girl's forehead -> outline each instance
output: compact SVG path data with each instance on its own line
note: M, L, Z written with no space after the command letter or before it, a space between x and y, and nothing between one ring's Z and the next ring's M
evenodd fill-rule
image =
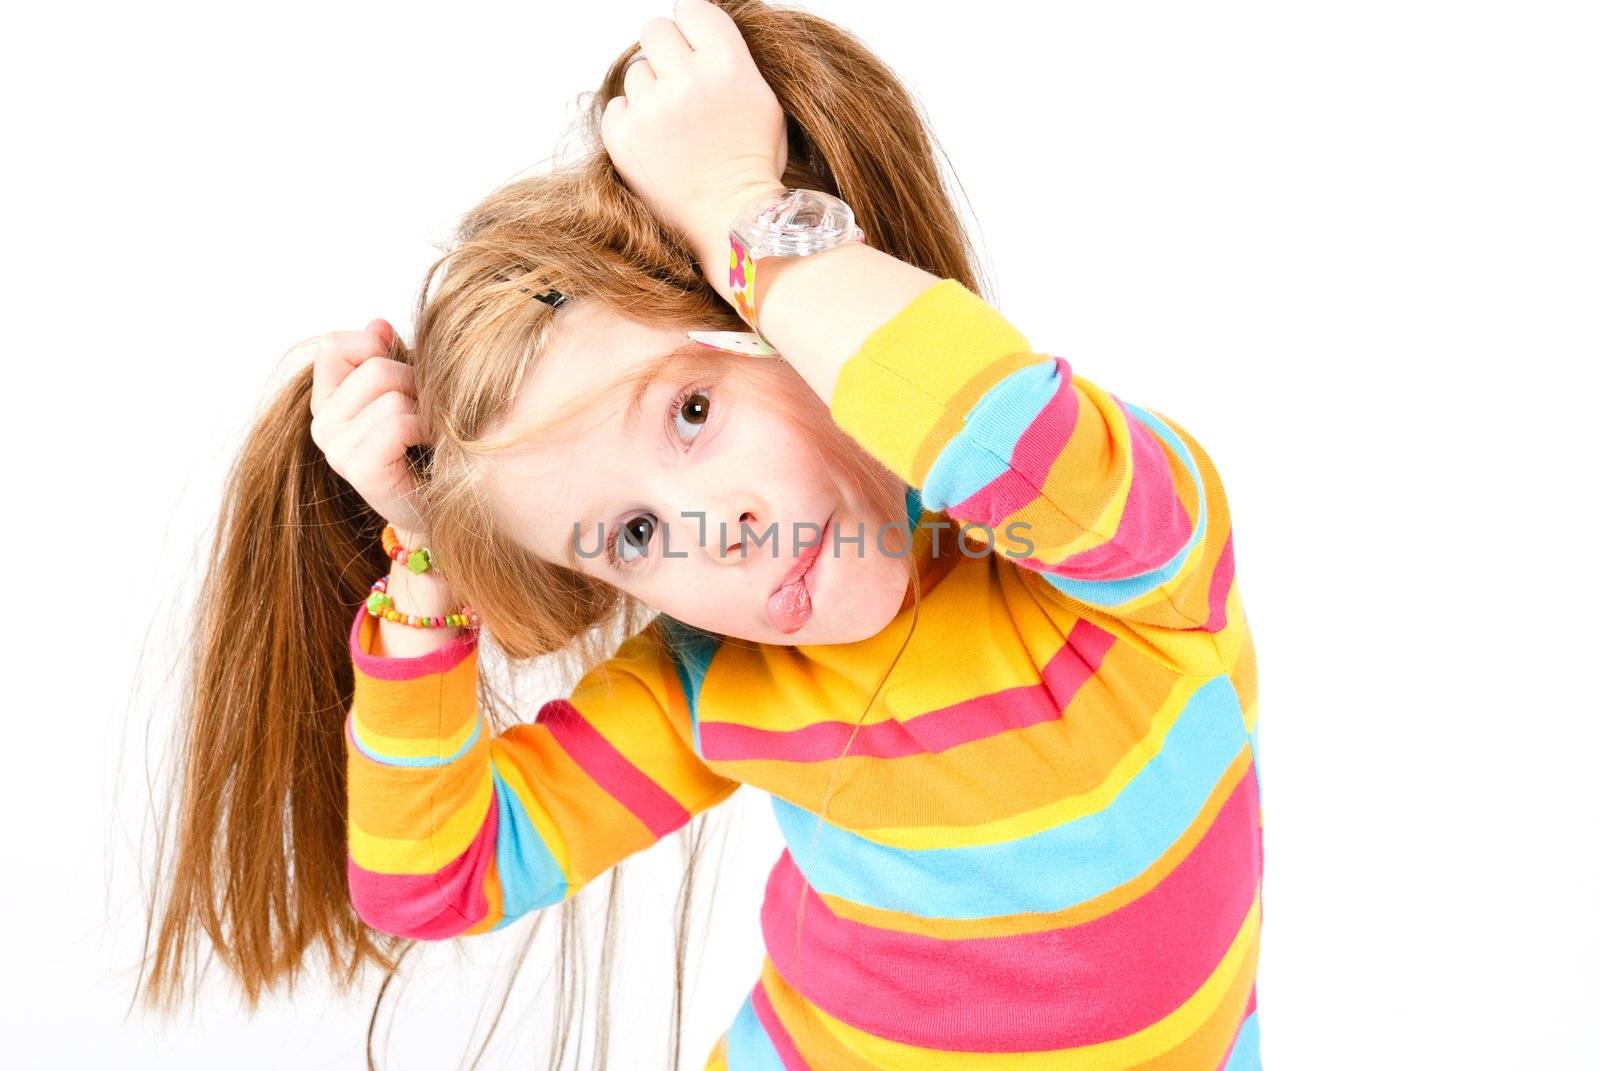
M753 331L734 331L711 328L660 327L627 318L603 307L578 304L563 320L558 312L557 325L548 338L544 355L524 381L516 407L519 422L542 421L566 411L571 403L611 381L632 376L668 356L686 349L723 353L733 357L781 359L775 350ZM624 397L621 404L637 404L637 392L633 398Z
M539 422L569 410L571 405L606 383L634 373L658 358L663 353L686 343L683 331L654 328L609 312L580 306L547 337L543 353L523 379L516 404L518 421Z

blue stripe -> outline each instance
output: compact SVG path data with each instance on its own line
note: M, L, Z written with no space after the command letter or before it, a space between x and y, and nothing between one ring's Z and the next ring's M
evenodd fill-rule
M1145 595L1178 574L1193 551L1203 543L1207 526L1207 506L1204 484L1192 454L1188 448L1163 421L1132 403L1123 402L1128 410L1179 455L1197 490L1198 500L1198 515L1190 539L1165 565L1144 573L1121 579L1096 581L1075 579L1040 570L1049 583L1074 598L1094 606L1109 609L1121 606L1133 599Z
M373 751L361 742L359 730L352 711L351 736L360 752L374 761L386 765L406 767L437 767L447 765L457 760L467 753L478 740L482 732L483 718L479 714L472 733L463 745L451 756L395 757L386 756Z
M689 710L694 752L703 758L700 738L699 699L711 661L721 643L721 637L717 635L661 613L656 620L671 648L669 653Z
M1060 366L1054 357L1016 370L989 388L965 415L963 426L943 447L930 468L923 489L924 502L930 510L943 510L953 503L963 502L1009 470L1019 439L1061 388Z
M502 894L504 919L500 925L531 910L562 901L568 893L568 884L551 852L529 817L521 801L510 788L497 769L490 766L498 804L496 861Z
M1232 1051L1223 1071L1261 1071L1260 1047L1260 1031L1257 1011L1252 1013L1241 1026Z
M902 849L871 841L773 796L774 811L792 856L811 886L866 906L932 917L972 919L1026 912L1055 912L1087 901L1136 878L1164 854L1193 823L1225 771L1246 744L1238 696L1227 675L1219 675L1200 687L1168 732L1160 748L1106 809L1009 842L950 848Z
M728 1030L727 1059L729 1071L785 1071L782 1061L755 1012L752 998L748 996Z

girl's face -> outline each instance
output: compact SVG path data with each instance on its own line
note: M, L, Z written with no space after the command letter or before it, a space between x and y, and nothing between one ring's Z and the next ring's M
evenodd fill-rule
M901 609L908 587L902 541L881 526L905 520L869 515L867 505L835 480L806 433L775 407L679 371L650 380L632 410L626 398L605 402L561 431L562 439L526 444L491 459L486 487L520 543L540 557L604 580L678 620L723 635L775 645L845 643L878 633ZM696 346L680 328L653 327L621 316L599 303L571 300L561 309L544 357L521 386L502 431L517 431L567 415L574 399L687 345ZM727 354L730 361L771 359Z

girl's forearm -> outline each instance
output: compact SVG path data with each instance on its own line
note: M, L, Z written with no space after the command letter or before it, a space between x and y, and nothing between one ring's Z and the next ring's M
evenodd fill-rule
M387 591L401 612L429 616L455 612L457 608L449 585L433 570L418 574L411 571L404 562L395 561L391 566ZM415 657L429 654L445 646L459 635L460 628L418 628L379 618L371 654L384 657ZM397 529L396 534L403 546L422 546L427 541L418 534Z
M826 403L830 402L840 366L860 348L870 334L941 278L858 241L802 257L762 257L756 275L761 332ZM727 223L733 218L731 213L718 231L715 223L707 227L701 240L702 262L707 280L730 305L734 303L728 277Z

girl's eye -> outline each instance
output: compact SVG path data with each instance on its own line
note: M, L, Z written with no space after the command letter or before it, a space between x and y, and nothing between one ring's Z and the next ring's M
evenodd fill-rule
M642 513L632 518L616 529L606 543L606 558L613 566L628 567L647 556L654 532L659 523L654 514ZM682 391L673 399L668 411L681 438L691 443L700 434L710 417L710 389L703 386L693 386Z
M682 393L675 400L671 410L679 434L687 441L692 442L698 435L709 418L710 412L710 403L709 392L706 388L693 387Z
M622 524L608 542L609 556L613 564L624 564L643 557L647 554L657 522L653 515L647 513L639 515Z

